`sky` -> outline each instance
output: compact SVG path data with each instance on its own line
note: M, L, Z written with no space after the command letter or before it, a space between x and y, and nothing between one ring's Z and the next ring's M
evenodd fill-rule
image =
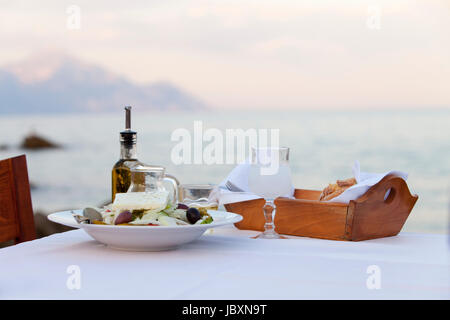
M267 109L280 108L303 109L446 108L450 108L450 2L433 0L407 1L382 1L368 0L338 1L230 0L152 1L72 0L8 1L0 0L0 67L5 67L35 54L50 51L61 51L88 62L99 65L140 84L168 80L202 99L213 108L234 109L246 108ZM74 24L73 4L79 9L80 24Z

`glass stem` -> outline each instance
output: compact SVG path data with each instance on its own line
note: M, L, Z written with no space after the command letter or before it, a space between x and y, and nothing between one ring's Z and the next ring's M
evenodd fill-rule
M266 200L266 202L263 208L265 218L265 222L264 229L265 227L264 233L267 234L273 234L275 233L274 222L273 222L276 210L276 206L272 200Z

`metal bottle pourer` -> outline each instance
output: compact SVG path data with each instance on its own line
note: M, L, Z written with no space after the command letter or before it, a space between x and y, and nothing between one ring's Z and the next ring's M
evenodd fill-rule
M133 107L129 106L126 106L125 109L126 115L125 130L129 130L130 132L131 128L131 108Z
M125 130L120 133L121 139L121 140L124 144L128 146L132 145L136 143L137 136L136 132L131 130L131 111L132 107L130 106L126 106L125 109Z

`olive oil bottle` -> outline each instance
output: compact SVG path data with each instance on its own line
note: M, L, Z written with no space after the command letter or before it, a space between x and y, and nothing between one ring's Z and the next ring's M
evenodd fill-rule
M137 140L137 133L131 130L131 106L125 107L126 119L125 130L120 133L120 142L121 148L120 155L120 159L114 166L112 170L112 201L113 203L117 193L126 193L131 185L131 170L134 166L141 165L137 158L136 142Z

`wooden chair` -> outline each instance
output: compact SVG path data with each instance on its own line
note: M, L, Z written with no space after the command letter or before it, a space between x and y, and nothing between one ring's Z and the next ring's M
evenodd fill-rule
M0 243L13 240L16 243L32 240L36 238L36 236L28 175L26 159L25 155L20 156L0 161Z

